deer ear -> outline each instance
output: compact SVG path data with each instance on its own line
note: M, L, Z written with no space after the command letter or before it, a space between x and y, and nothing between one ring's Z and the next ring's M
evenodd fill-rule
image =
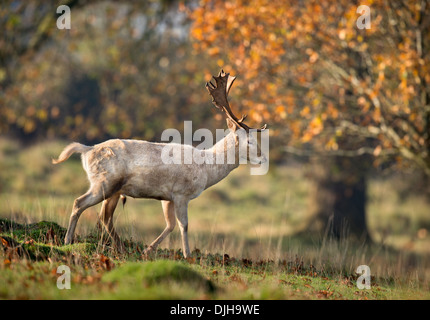
M229 131L235 132L237 130L237 126L235 122L234 122L229 118L226 119L226 120L228 128L231 130Z

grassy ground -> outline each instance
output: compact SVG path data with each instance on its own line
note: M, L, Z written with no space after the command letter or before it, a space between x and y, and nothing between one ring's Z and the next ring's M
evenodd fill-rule
M7 299L430 299L428 283L404 276L400 278L371 276L371 289L357 289L357 275L336 264L330 259L324 259L314 264L299 256L288 256L278 260L266 259L254 260L232 257L227 254L206 254L196 249L188 259L184 259L180 250L160 249L149 257L141 254L145 247L140 243L125 241L127 253L114 253L107 238L100 242L101 235L94 232L81 239L79 243L67 246L61 244L66 230L53 222L42 222L24 225L3 219L0 223L1 231L0 238L3 249L0 257L3 262L0 266L0 298ZM71 290L59 290L56 283L63 272L57 273L57 268L63 265L70 267Z
M368 225L375 243L367 247L344 238L340 241L304 233L297 235L312 219L308 214L309 179L305 177L306 170L300 165L272 168L266 176L250 176L247 166L240 167L225 180L208 190L189 204L189 228L190 246L194 249L192 259L184 260L180 251L180 237L177 229L163 242L155 256L145 257L140 253L165 227L159 201L128 199L124 208L120 204L115 215L115 225L128 250L126 254L116 254L95 230L100 205L89 209L82 215L77 227L78 243L70 246L61 245L74 199L87 190L88 183L78 158L74 157L62 165L52 166L49 160L58 155L65 143L48 142L22 150L9 141L0 139L0 200L2 204L0 208L0 235L3 239L0 249L0 299L84 299L88 298L215 299L429 299L430 263L430 221L428 202L421 196L399 197L396 178L371 180L369 184ZM71 268L72 290L58 290L56 268L64 264ZM372 277L370 290L359 290L356 285L358 265L369 265ZM158 281L153 281L155 271Z

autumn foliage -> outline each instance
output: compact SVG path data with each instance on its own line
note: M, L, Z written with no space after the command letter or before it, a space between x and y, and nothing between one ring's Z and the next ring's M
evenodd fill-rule
M290 146L300 148L312 146L313 150L338 154L345 152L355 154L370 153L383 159L387 156L398 161L415 165L430 174L430 31L430 1L366 1L370 10L370 29L358 29L357 22L363 12L356 12L359 4L354 1L283 1L279 0L225 1L202 0L197 8L190 13L193 24L191 31L195 49L208 53L219 65L240 75L240 104L235 108L252 109L251 120L272 123L275 134L287 137Z

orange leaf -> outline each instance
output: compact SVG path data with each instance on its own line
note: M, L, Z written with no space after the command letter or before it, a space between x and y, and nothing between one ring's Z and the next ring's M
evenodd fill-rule
M3 245L4 246L9 248L10 246L7 240L2 237L0 237L1 241Z

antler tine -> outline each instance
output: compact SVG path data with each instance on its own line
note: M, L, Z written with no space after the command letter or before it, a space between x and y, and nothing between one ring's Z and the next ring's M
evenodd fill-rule
M247 116L247 114L243 114L245 115L242 115L241 119L239 119L239 121L240 123L244 121Z
M239 125L248 132L251 130L255 130L256 132L260 132L265 130L267 128L267 124L264 124L262 127L258 128L252 128L246 125L245 123L241 122L240 121Z
M258 129L254 129L248 126L243 122L248 115L243 115L241 119L238 119L234 114L231 109L227 98L233 83L236 78L225 72L221 69L217 77L213 76L214 81L215 79L215 85L212 81L206 82L206 88L209 92L212 97L212 101L215 106L225 112L228 117L240 127L244 129L248 132L251 130L255 130L258 132L265 130L267 126L267 124Z

